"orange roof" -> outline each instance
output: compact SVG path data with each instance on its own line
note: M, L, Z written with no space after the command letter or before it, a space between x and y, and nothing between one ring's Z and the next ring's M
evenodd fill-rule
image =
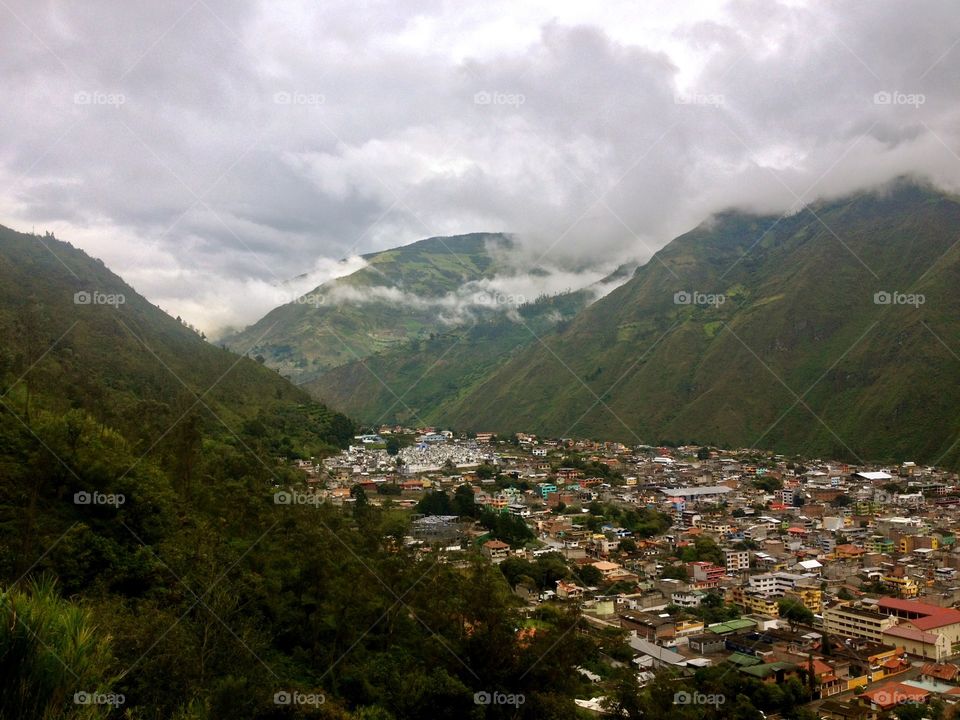
M865 697L873 704L881 708L889 708L905 702L924 702L931 694L927 691L897 682L891 682L869 691L862 693L861 697Z
M923 675L933 677L942 680L951 680L955 679L960 669L955 665L947 663L928 663L923 665L921 673Z
M500 541L493 539L495 540L489 540L484 543L484 547L491 549L506 549L510 547L509 545Z
M861 554L865 553L865 549L861 547L857 546L853 544L843 544L835 546L835 551L849 554L854 553Z
M825 673L832 673L832 667L825 662L818 659L813 659L813 668L814 674L818 675L822 675Z
M883 631L883 635L889 635L935 645L939 636L937 634L925 632L915 628L904 625L895 625Z

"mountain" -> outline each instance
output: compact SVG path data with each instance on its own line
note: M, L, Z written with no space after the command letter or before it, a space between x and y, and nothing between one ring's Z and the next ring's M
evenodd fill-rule
M957 199L903 180L881 191L815 204L783 219L732 212L720 214L665 246L626 283L583 311L565 327L516 353L483 378L466 378L454 402L442 404L445 424L464 429L531 432L616 438L629 442L697 442L728 446L757 446L812 455L887 460L907 459L959 464L960 368L960 204Z
M327 409L273 371L256 362L205 342L197 332L155 307L100 262L52 236L39 237L0 227L0 335L5 341L0 347L1 415L9 428L29 427L32 421L73 411L87 413L103 425L121 429L135 447L162 449L186 433L208 432L232 438L257 423L277 431L275 452L288 455L311 454L349 439L353 423Z
M958 306L960 202L916 185L900 183L886 191L817 204L783 219L724 213L664 247L627 283L584 311L569 327L508 362L453 408L448 422L465 427L607 436L632 441L696 441L727 446L759 445L786 452L851 457L957 461L960 331ZM876 304L875 293L922 293L923 305ZM724 296L722 304L676 304L677 292Z
M532 302L522 304L512 313L497 312L490 317L455 326L422 339L418 338L329 370L303 386L315 397L320 398L363 422L374 425L387 421L422 425L443 424L454 406L498 368L522 349L537 342L539 338L570 322L579 312L607 289L628 279L633 266L624 265L593 285L582 289L539 298Z
M492 277L503 269L498 259L512 246L511 240L503 234L476 233L467 235L429 238L409 245L363 256L368 265L354 273L325 283L293 302L280 306L241 332L223 338L222 342L232 349L263 357L266 364L298 383L310 380L326 370L402 343L409 339L447 328L449 323L440 322L441 316L455 323L458 311L458 293L469 293L473 283Z
M442 563L402 541L410 532L411 513L370 502L362 492L342 508L322 499L291 460L310 453L320 459L352 439L354 424L311 399L272 369L204 341L195 331L153 306L99 262L51 236L38 237L0 228L0 587L0 718L43 720L115 716L193 720L296 717L367 718L472 717L489 686L524 699L522 717L574 717L574 700L591 688L574 670L583 657L598 657L600 644L575 632L580 616L560 608L538 621L535 638L516 631L528 620L502 572L475 552L466 563Z
M497 313L496 317L470 324L460 325L435 333L424 339L416 338L383 352L333 368L302 386L315 397L320 398L363 422L374 425L387 421L419 425L444 424L450 408L517 352L560 324L567 322L593 298L590 290L582 290L545 298L519 307L516 314Z

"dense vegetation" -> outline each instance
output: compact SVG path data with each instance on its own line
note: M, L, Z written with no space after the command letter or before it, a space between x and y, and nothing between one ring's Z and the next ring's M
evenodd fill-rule
M884 191L822 202L782 219L728 211L666 245L623 286L552 329L520 325L464 328L417 348L397 346L367 360L375 375L358 362L337 368L310 387L314 394L367 420L421 418L467 430L589 436L635 443L759 446L786 453L872 461L912 461L960 465L960 423L953 409L960 403L960 386L955 381L960 295L960 248L954 243L960 223L960 205L955 198L904 181ZM377 379L400 391L413 387L400 403Z
M303 386L312 394L366 422L396 422L414 424L443 424L447 408L455 407L463 397L482 386L495 370L523 348L535 343L537 338L570 321L588 302L593 295L588 289L538 299L520 307L516 315L497 312L487 317L478 317L466 325L443 327L424 338L417 337L364 358L330 369ZM368 382L378 376L383 382Z
M399 345L411 338L426 337L450 325L439 321L441 314L456 319L458 311L453 307L422 302L429 299L437 300L493 275L500 270L494 250L509 248L510 240L505 235L477 233L468 235L427 239L402 247L363 256L368 265L352 274L326 282L297 300L280 306L246 329L223 338L223 342L240 352L252 351L267 363L298 383L313 379L326 370Z
M780 452L863 460L937 462L956 467L960 460L957 369L960 268L960 204L954 198L904 182L883 192L824 202L783 218L724 213L667 245L627 283L584 310L564 329L517 353L447 411L447 422L458 428L505 432L520 430L560 436L571 434L634 442L693 442L721 446L761 446ZM725 302L709 303L710 296L721 296ZM908 302L919 293L924 302Z
M571 716L574 687L560 671L591 655L590 643L572 630L577 615L561 612L540 624L537 635L518 636L522 619L501 573L478 559L456 567L418 556L400 542L406 532L407 514L371 506L358 496L349 511L315 503L292 459L321 455L350 440L355 427L260 364L209 345L192 330L153 307L100 264L51 237L39 238L3 230L0 236L0 381L0 718L169 718L342 717L347 718L492 717L515 708L475 704L474 692L524 693L523 716ZM114 305L73 303L75 291L125 297ZM277 491L295 500L277 503Z

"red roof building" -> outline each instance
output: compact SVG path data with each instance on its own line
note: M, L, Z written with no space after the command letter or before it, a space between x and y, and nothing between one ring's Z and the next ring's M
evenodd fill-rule
M929 698L930 692L898 682L890 682L867 692L862 693L859 697L867 701L882 712L892 709L901 704L910 702L925 703Z

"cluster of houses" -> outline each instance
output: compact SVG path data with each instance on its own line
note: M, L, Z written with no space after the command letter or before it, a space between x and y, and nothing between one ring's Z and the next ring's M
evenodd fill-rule
M524 432L503 440L488 432L467 438L429 428L380 428L377 439L400 432L417 440L392 457L369 436L340 455L307 469L319 492L346 503L355 484L374 491L383 483L401 486L401 495L384 501L412 505L426 492L469 486L476 504L523 519L536 540L516 548L457 516L416 517L410 541L459 553L475 547L494 564L516 556L533 562L547 553L563 558L571 572L551 588L515 588L532 606L544 602L579 602L589 622L599 628L615 627L628 631L638 673L645 678L663 666L682 672L717 663L762 681L780 683L796 676L812 689L821 718L872 718L904 702L960 701L960 613L960 553L954 529L960 519L960 484L955 473L910 462L884 468L769 455L755 450L723 451L695 447L661 448L567 439L542 439ZM655 533L623 517L662 519ZM711 623L719 607L727 616Z

